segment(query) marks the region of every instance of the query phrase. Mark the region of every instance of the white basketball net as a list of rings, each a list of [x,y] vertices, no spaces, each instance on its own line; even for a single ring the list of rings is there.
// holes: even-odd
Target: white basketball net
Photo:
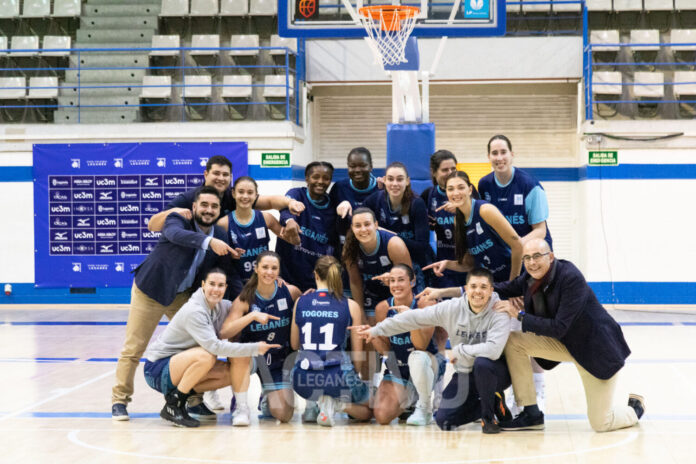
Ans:
[[[386,65],[396,65],[407,61],[405,57],[405,45],[416,23],[417,14],[412,14],[408,15],[404,18],[400,18],[399,14],[379,12],[379,17],[374,17],[368,13],[361,11],[359,15],[361,23],[368,33],[369,39],[379,52],[383,66]]]

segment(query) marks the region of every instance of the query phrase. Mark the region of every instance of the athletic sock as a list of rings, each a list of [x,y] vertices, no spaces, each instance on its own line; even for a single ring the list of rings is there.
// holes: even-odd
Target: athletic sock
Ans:
[[[236,399],[238,404],[244,405],[248,405],[247,396],[248,392],[244,391],[246,392],[234,392],[234,395]]]
[[[414,385],[418,394],[417,406],[425,409],[430,410],[432,406],[431,399],[432,389],[434,381],[434,373],[432,367],[432,361],[430,357],[426,352],[420,351],[414,351],[409,355],[408,362],[409,370],[411,381]]]

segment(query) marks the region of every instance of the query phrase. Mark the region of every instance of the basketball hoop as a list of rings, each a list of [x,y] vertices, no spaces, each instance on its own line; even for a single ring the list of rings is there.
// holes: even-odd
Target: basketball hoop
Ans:
[[[359,8],[360,21],[368,33],[369,39],[376,47],[379,52],[383,65],[395,65],[407,61],[405,57],[405,45],[414,27],[420,11],[419,7],[394,5],[376,5]]]

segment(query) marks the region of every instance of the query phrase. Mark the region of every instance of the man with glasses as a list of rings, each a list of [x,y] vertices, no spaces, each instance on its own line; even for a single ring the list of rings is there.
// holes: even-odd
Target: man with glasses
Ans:
[[[511,332],[505,348],[505,355],[510,373],[517,404],[525,408],[515,419],[499,424],[503,430],[538,430],[544,428],[544,416],[537,406],[536,395],[529,357],[536,357],[543,368],[551,369],[561,362],[575,363],[583,383],[586,397],[588,418],[593,429],[599,432],[615,430],[636,424],[645,411],[644,399],[638,395],[630,394],[627,405],[612,405],[618,374],[630,352],[619,325],[602,306],[580,272],[571,262],[557,259],[544,239],[533,239],[523,246],[523,260],[526,271],[514,280],[495,285],[495,291],[502,297],[510,300],[497,302],[495,309],[519,320],[522,325],[522,332]],[[523,307],[514,297],[524,296]]]

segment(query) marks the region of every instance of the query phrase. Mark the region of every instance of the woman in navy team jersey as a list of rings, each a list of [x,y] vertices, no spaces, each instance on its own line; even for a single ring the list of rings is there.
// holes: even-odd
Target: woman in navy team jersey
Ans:
[[[438,150],[430,158],[430,169],[433,185],[422,192],[420,197],[425,202],[431,229],[435,231],[437,243],[436,248],[436,261],[455,259],[454,230],[454,220],[455,214],[442,208],[448,201],[446,193],[446,179],[451,173],[456,171],[457,160],[454,154],[447,150]],[[442,277],[434,276],[429,284],[434,287],[443,287],[460,286],[465,284],[466,274],[453,271],[447,269]]]
[[[349,231],[343,251],[342,260],[347,268],[350,281],[351,291],[353,298],[363,310],[369,324],[373,325],[375,321],[375,309],[377,304],[390,296],[388,285],[389,272],[394,264],[402,263],[411,266],[411,257],[404,241],[393,233],[379,228],[374,212],[367,207],[357,208],[353,213],[351,230]]]
[[[380,226],[395,233],[405,242],[413,262],[413,268],[417,277],[416,287],[418,291],[422,291],[425,285],[423,274],[421,269],[432,262],[433,254],[429,242],[429,228],[426,208],[423,200],[413,194],[410,184],[410,178],[404,164],[400,162],[392,162],[386,169],[384,179],[385,190],[376,192],[369,196],[365,201],[365,205],[374,211]]]
[[[330,162],[316,161],[307,165],[305,172],[306,187],[294,188],[289,190],[286,196],[303,203],[305,207],[304,211],[298,216],[293,216],[287,209],[280,212],[281,224],[285,226],[285,234],[294,236],[298,234],[302,242],[298,245],[293,245],[283,240],[277,242],[276,250],[281,257],[281,274],[285,280],[297,286],[304,292],[315,285],[312,276],[315,263],[322,255],[335,255],[338,244],[338,236],[336,232],[336,206],[330,198],[327,191],[331,183],[334,169]]]
[[[274,251],[264,251],[257,256],[251,278],[247,282],[238,298],[234,301],[229,315],[223,326],[220,338],[230,338],[239,336],[239,340],[247,343],[271,340],[282,347],[269,350],[265,355],[253,358],[253,364],[250,369],[252,358],[236,358],[232,360],[232,384],[237,403],[232,416],[233,425],[248,425],[250,421],[250,413],[246,395],[249,385],[250,372],[256,372],[259,376],[265,403],[268,407],[268,411],[261,411],[283,422],[287,422],[292,418],[294,401],[288,369],[283,369],[285,361],[290,353],[290,337],[291,309],[301,292],[297,287],[287,284],[280,287],[277,282],[280,270],[280,257]]]
[[[464,263],[467,254],[473,259],[474,266],[486,268],[492,272],[496,282],[511,280],[519,275],[521,268],[522,247],[520,237],[497,208],[486,201],[472,198],[474,188],[465,172],[457,170],[446,179],[446,190],[449,202],[456,207],[455,226],[455,260],[444,260],[429,266],[439,277],[445,269],[465,272],[471,268],[471,262]]]
[[[387,368],[377,391],[374,407],[374,414],[377,422],[383,425],[388,424],[405,410],[415,404],[415,409],[407,420],[407,425],[424,426],[433,421],[432,395],[434,386],[438,379],[444,375],[446,364],[444,356],[440,354],[433,338],[434,326],[388,337],[378,337],[373,342],[375,349],[387,357]],[[380,302],[376,308],[376,319],[378,323],[405,310],[416,310],[436,303],[426,298],[418,299],[414,297],[413,290],[415,276],[411,268],[404,264],[396,264],[391,269],[389,279],[389,287],[392,297]]]
[[[281,238],[283,237],[282,228],[276,218],[269,213],[252,209],[258,195],[258,187],[256,182],[252,177],[244,176],[235,180],[233,187],[233,196],[236,202],[236,209],[218,221],[217,225],[228,231],[229,244],[234,248],[244,250],[242,256],[237,260],[232,260],[244,285],[254,275],[254,268],[258,255],[269,249],[268,245],[270,239],[269,230]]]
[[[350,334],[352,347],[351,358],[344,349],[349,335],[347,328],[362,320],[359,306],[353,301],[344,297],[341,279],[341,267],[335,257],[323,256],[317,260],[313,273],[317,290],[300,297],[295,304],[291,335],[291,343],[293,348],[299,351],[293,371],[293,383],[295,391],[305,399],[318,402],[320,410],[316,420],[318,424],[325,426],[333,426],[335,413],[342,411],[359,420],[368,420],[373,415],[367,404],[369,397],[369,390],[366,383],[360,379],[355,369],[363,363],[361,357],[362,343],[355,333]]]
[[[510,141],[505,135],[494,135],[487,144],[488,155],[493,171],[479,180],[479,192],[482,197],[497,207],[519,235],[523,244],[535,238],[545,239],[552,249],[552,239],[547,224],[549,209],[546,193],[538,180],[525,170],[513,166],[514,155]]]

